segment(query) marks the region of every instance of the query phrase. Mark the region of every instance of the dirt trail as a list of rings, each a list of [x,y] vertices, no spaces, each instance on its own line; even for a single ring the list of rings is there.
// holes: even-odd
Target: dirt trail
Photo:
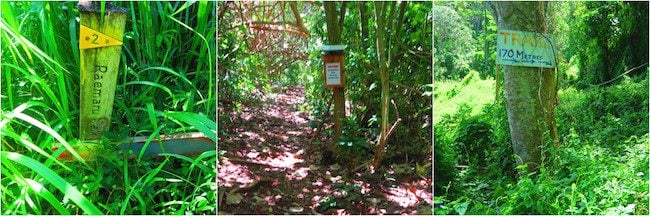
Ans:
[[[339,165],[329,166],[310,164],[310,159],[319,152],[306,152],[310,144],[312,128],[308,127],[309,115],[298,108],[304,103],[304,90],[299,87],[290,87],[283,93],[267,95],[267,99],[263,105],[243,108],[238,112],[231,114],[232,124],[219,126],[227,128],[227,136],[219,138],[219,149],[226,152],[220,159],[218,173],[219,195],[219,214],[390,214],[425,214],[430,212],[431,200],[431,178],[409,179],[373,177],[366,173],[356,173],[348,177]]]

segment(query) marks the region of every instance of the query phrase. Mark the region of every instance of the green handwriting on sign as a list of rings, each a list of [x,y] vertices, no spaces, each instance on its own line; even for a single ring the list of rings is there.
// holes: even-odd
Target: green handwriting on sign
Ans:
[[[556,64],[555,62],[554,47],[554,39],[551,35],[542,33],[528,32],[509,30],[500,30],[497,34],[497,64],[502,65],[522,66],[531,67],[535,67],[554,68]]]

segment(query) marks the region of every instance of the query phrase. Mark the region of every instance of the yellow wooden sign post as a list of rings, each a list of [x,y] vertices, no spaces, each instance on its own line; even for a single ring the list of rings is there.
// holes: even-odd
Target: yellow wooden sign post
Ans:
[[[73,147],[83,160],[94,160],[99,147],[99,141],[102,137],[102,133],[110,129],[112,110],[122,49],[122,42],[127,15],[126,9],[107,3],[102,16],[98,2],[80,1],[78,7],[80,14],[80,28],[79,37],[81,85],[80,96],[80,143]],[[173,153],[187,155],[192,155],[215,149],[214,142],[201,133],[188,133],[186,134],[164,135],[147,145],[144,144],[149,137],[131,137],[127,142],[119,143],[114,143],[119,151],[126,150],[137,152],[142,156],[157,155],[161,153]],[[73,160],[77,157],[64,150],[57,158],[68,160]],[[54,144],[53,151],[59,150],[60,144]]]
[[[80,14],[80,36],[79,40],[80,58],[81,81],[80,100],[80,139],[85,142],[92,140],[99,140],[102,136],[102,132],[109,130],[111,116],[119,65],[122,49],[122,42],[127,15],[126,9],[108,4],[104,10],[103,19],[98,2],[80,2],[78,6]]]

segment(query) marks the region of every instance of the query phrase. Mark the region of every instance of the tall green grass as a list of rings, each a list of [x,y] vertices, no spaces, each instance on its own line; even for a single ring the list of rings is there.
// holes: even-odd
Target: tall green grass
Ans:
[[[544,144],[543,161],[538,172],[530,175],[523,174],[525,166],[514,167],[512,150],[506,113],[502,97],[499,104],[482,106],[464,106],[457,114],[446,115],[435,125],[436,171],[436,181],[435,214],[442,214],[597,214],[616,215],[629,214],[648,215],[650,197],[649,154],[650,146],[648,128],[649,84],[647,74],[623,80],[614,86],[580,89],[569,87],[558,91],[559,103],[555,110],[560,144],[556,146],[549,142]],[[470,104],[474,98],[463,96],[463,92],[472,92],[483,87],[479,83],[470,82],[457,95],[459,102]],[[455,165],[470,165],[465,169],[457,170]],[[522,174],[514,177],[515,168]],[[466,160],[465,158],[478,158],[483,160]],[[478,114],[470,113],[478,108]],[[452,102],[456,99],[445,99]],[[449,106],[455,105],[449,101]]]
[[[477,72],[472,71],[461,80],[453,80],[435,81],[434,90],[434,124],[444,119],[444,115],[452,115],[458,112],[462,104],[466,105],[472,108],[471,113],[474,115],[479,113],[481,107],[486,104],[494,102],[495,95],[495,81],[491,79],[482,80]]]
[[[2,46],[1,105],[0,133],[2,214],[216,214],[216,151],[210,151],[196,157],[169,154],[162,158],[133,160],[114,153],[109,144],[96,151],[97,160],[64,163],[55,158],[66,149],[71,150],[78,144],[79,86],[78,13],[75,2],[12,2],[2,1],[1,6],[2,17],[0,25]],[[103,143],[115,142],[130,136],[148,136],[152,139],[164,134],[198,131],[216,141],[215,49],[215,3],[206,1],[192,2],[115,2],[129,10],[110,132],[105,133]],[[53,152],[52,145],[56,142],[64,146]]]

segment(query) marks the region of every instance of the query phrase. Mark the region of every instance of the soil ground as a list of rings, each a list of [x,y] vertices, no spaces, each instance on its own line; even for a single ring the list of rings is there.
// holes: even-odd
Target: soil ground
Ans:
[[[324,165],[320,164],[320,152],[312,142],[312,135],[315,129],[308,126],[309,114],[298,109],[304,102],[304,90],[300,87],[289,87],[283,92],[276,94],[267,94],[263,104],[243,108],[231,114],[232,123],[219,126],[226,128],[226,135],[219,138],[219,150],[226,152],[219,158],[218,176],[219,192],[219,214],[423,214],[431,214],[432,193],[431,176],[425,177],[415,174],[403,175],[393,169],[381,169],[372,175],[366,170],[351,172],[345,164]]]

